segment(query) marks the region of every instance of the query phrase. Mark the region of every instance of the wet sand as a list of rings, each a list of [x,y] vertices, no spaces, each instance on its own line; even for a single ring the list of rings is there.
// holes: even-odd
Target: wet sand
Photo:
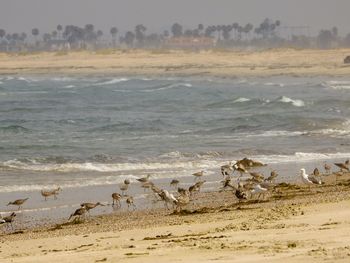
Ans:
[[[350,72],[350,66],[343,63],[344,58],[350,54],[350,49],[318,50],[273,49],[262,51],[236,51],[214,50],[197,52],[160,50],[147,51],[141,50],[102,50],[95,52],[82,51],[76,52],[48,52],[13,54],[0,53],[0,74],[69,74],[123,75],[130,76],[135,75],[158,76],[199,76],[222,77],[256,77],[288,75],[293,76],[348,76]]]
[[[348,262],[350,253],[350,174],[338,177],[338,182],[335,186],[333,176],[325,177],[326,184],[311,188],[283,183],[277,186],[268,200],[251,200],[239,203],[230,191],[200,193],[190,205],[179,215],[161,208],[131,212],[117,211],[111,215],[94,216],[79,224],[60,224],[29,230],[21,230],[14,233],[0,236],[0,262],[141,262],[173,262],[177,261],[194,262],[222,261],[239,262],[298,262],[308,260],[308,262],[318,262],[326,260],[330,262]]]

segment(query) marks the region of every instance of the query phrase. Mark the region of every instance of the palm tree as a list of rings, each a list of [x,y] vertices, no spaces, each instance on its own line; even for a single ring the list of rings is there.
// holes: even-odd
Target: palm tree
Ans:
[[[62,32],[63,28],[62,25],[59,24],[59,26],[58,24],[56,28],[58,32],[58,38],[62,38]]]
[[[127,32],[126,33],[124,39],[125,42],[129,48],[132,47],[133,47],[133,45],[135,38],[135,34],[133,32],[129,31]]]
[[[33,37],[34,35],[36,46],[38,44],[37,41],[37,37],[39,34],[39,29],[37,28],[33,28],[32,31],[31,30]]]
[[[1,39],[6,35],[6,31],[4,29],[0,29],[0,39]]]
[[[144,32],[148,29],[144,26],[145,25],[140,24],[135,27],[135,36],[137,41],[139,45],[140,46],[142,47],[144,42],[145,36]]]
[[[183,27],[178,23],[174,23],[171,28],[171,31],[174,37],[179,37],[183,35]]]
[[[112,36],[113,47],[115,48],[116,44],[116,38],[118,31],[117,27],[113,27],[110,29],[110,33]]]

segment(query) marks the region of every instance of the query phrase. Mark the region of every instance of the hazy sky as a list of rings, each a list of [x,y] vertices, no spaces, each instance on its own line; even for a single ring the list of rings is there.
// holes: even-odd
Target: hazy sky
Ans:
[[[229,24],[235,22],[242,24],[250,22],[257,26],[265,18],[280,19],[283,26],[294,26],[307,25],[311,27],[311,33],[316,35],[320,28],[330,28],[337,25],[340,34],[344,35],[350,32],[350,0],[0,0],[0,27],[9,31],[28,32],[34,27],[38,27],[42,32],[55,30],[57,24],[67,25],[68,24],[83,25],[90,23],[107,33],[111,26],[116,26],[122,31],[133,28],[136,24],[141,23],[147,26],[148,32],[165,29],[175,22],[190,26],[200,23],[207,24]]]

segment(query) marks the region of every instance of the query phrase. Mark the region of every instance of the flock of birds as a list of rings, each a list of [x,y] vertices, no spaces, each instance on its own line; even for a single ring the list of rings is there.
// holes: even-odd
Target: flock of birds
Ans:
[[[251,168],[265,166],[263,163],[246,158],[221,166],[221,173],[223,177],[222,184],[220,191],[229,189],[240,202],[244,200],[255,198],[265,198],[270,195],[275,185],[275,181],[278,176],[277,171],[271,171],[270,176],[266,177],[261,173],[251,171]],[[153,193],[157,201],[163,201],[166,209],[174,208],[174,211],[179,212],[195,198],[196,194],[200,192],[201,188],[206,181],[201,179],[205,176],[205,171],[200,171],[192,174],[195,179],[194,184],[187,188],[179,187],[180,181],[174,178],[170,183],[170,187],[177,189],[173,194],[167,190],[157,187],[150,179],[150,174],[145,177],[136,179],[141,185],[144,191],[149,190]],[[116,209],[121,208],[121,202],[124,198],[129,211],[131,209],[136,210],[133,196],[127,194],[131,181],[126,178],[120,186],[120,193],[116,192],[111,194],[112,200],[112,206]],[[300,171],[300,178],[302,182],[310,188],[313,185],[323,185],[322,177],[331,175],[331,166],[325,162],[324,167],[325,173],[321,173],[316,167],[312,174],[308,175],[303,167]],[[89,214],[91,209],[106,205],[99,202],[95,203],[85,203],[80,204],[80,208],[76,209],[69,217],[68,221],[72,219],[79,220]],[[42,190],[41,193],[46,202],[49,197],[56,199],[62,189],[59,186],[57,189],[49,190]],[[345,172],[349,172],[350,160],[347,160],[343,163],[334,163],[340,170],[334,174],[336,178]],[[16,216],[14,211],[10,215],[3,217],[0,214],[0,225],[10,225],[13,231],[13,222]],[[12,205],[17,206],[19,211],[22,206],[29,198],[15,200],[8,203],[7,206]],[[235,172],[238,172],[234,181],[233,178]],[[243,175],[248,175],[248,177],[243,178]]]

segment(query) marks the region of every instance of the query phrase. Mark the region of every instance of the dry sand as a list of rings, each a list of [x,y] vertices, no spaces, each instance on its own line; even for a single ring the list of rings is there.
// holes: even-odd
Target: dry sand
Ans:
[[[104,50],[96,52],[45,52],[30,54],[0,54],[0,74],[89,74],[108,75],[115,74],[119,75],[176,76],[206,76],[229,77],[257,76],[256,77],[285,75],[300,76],[350,76],[350,66],[343,63],[344,58],[350,54],[350,49],[318,50],[272,49],[272,50],[250,52],[246,51],[222,51],[218,50],[197,52],[160,50],[152,51],[133,50],[129,51],[115,50]]]
[[[153,262],[282,262],[286,263],[293,262],[350,262],[350,176],[342,176],[337,185],[326,184],[320,187],[309,188],[285,184],[279,185],[267,201],[252,200],[241,203],[237,202],[230,191],[202,193],[196,198],[197,202],[188,207],[179,215],[162,209],[132,212],[117,212],[112,215],[93,217],[80,224],[60,225],[49,228],[19,231],[20,233],[0,236],[0,262]]]

